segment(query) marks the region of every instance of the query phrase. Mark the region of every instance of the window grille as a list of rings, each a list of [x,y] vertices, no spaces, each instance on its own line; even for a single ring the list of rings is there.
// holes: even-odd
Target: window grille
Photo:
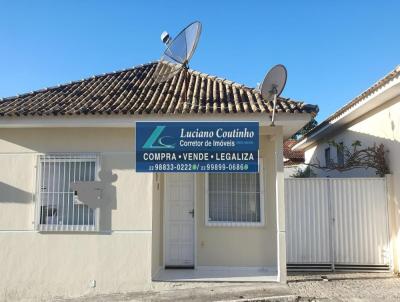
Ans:
[[[76,200],[74,192],[70,188],[71,183],[77,181],[92,181],[96,180],[98,169],[98,154],[90,153],[81,154],[70,153],[66,154],[48,154],[39,156],[38,165],[37,191],[38,193],[36,226],[39,231],[93,231],[97,230],[97,223],[96,210],[92,209]]]
[[[248,225],[263,225],[264,221],[263,200],[263,191],[262,176],[258,173],[213,173],[208,175],[207,184],[207,208],[206,225],[229,225],[233,226]]]

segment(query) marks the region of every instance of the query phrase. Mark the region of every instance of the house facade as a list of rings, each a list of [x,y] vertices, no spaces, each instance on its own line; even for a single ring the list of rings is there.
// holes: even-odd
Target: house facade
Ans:
[[[284,168],[284,174],[285,178],[289,178],[293,176],[299,169],[301,170],[305,168],[304,162],[305,158],[304,157],[304,151],[302,150],[294,150],[292,149],[294,145],[296,145],[297,141],[293,139],[289,139],[285,141],[284,142],[283,146]]]
[[[400,159],[398,155],[400,151],[400,68],[399,66],[357,97],[341,108],[304,136],[302,140],[292,148],[305,151],[305,163],[312,163],[327,166],[332,161],[339,164],[344,164],[345,159],[341,147],[337,148],[327,143],[331,141],[350,147],[355,140],[361,142],[361,148],[383,144],[386,151],[385,157],[390,171],[387,184],[388,188],[390,226],[392,235],[391,239],[394,257],[394,269],[399,272],[400,230],[399,224],[400,220],[399,212],[400,194]],[[376,177],[376,171],[370,168],[366,169],[355,169],[343,172],[312,169],[320,177]]]
[[[20,299],[29,297],[74,296],[93,293],[104,293],[149,288],[154,280],[171,281],[263,281],[286,282],[286,275],[283,170],[283,141],[307,123],[317,113],[317,107],[282,98],[278,100],[275,127],[270,126],[271,104],[262,99],[258,91],[235,83],[190,70],[188,87],[183,88],[183,78],[179,73],[168,82],[155,84],[152,77],[157,63],[144,65],[2,100],[0,104],[0,263],[2,274],[0,281],[1,297]],[[141,121],[257,121],[260,127],[259,173],[211,174],[136,173],[135,152],[135,123]],[[104,201],[99,208],[91,208],[77,200],[72,184],[81,181],[96,183],[101,180],[97,197]],[[232,214],[231,208],[235,209],[236,219]]]

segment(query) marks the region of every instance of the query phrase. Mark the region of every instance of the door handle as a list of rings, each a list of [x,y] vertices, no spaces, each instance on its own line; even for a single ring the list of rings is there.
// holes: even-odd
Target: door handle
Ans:
[[[192,210],[188,212],[188,213],[192,215],[193,218],[194,216],[194,209],[192,209]]]

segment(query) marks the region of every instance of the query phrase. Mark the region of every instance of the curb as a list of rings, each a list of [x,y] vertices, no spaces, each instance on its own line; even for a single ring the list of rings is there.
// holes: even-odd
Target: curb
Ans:
[[[244,298],[232,300],[219,300],[215,302],[295,302],[299,300],[299,296],[293,295],[284,295],[280,296],[263,297],[249,298]]]

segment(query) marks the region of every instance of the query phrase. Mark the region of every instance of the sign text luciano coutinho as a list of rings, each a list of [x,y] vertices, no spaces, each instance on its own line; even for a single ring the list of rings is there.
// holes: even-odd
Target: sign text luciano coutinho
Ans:
[[[254,131],[248,130],[246,127],[242,130],[238,129],[228,130],[224,130],[223,128],[219,128],[215,130],[199,130],[198,128],[194,130],[187,130],[184,128],[180,128],[180,137],[182,140],[179,141],[179,146],[183,147],[211,147],[235,147],[235,141],[227,141],[224,139],[247,138],[253,138],[255,134]],[[168,144],[166,141],[172,137],[166,136],[160,137],[166,126],[157,126],[143,146],[143,149],[173,149],[176,144]],[[202,139],[207,138],[214,139],[212,138],[222,139],[219,141],[213,140],[212,142],[210,141],[208,146],[207,146],[206,141],[200,140],[192,140],[188,141],[183,139],[193,139],[199,138]]]

